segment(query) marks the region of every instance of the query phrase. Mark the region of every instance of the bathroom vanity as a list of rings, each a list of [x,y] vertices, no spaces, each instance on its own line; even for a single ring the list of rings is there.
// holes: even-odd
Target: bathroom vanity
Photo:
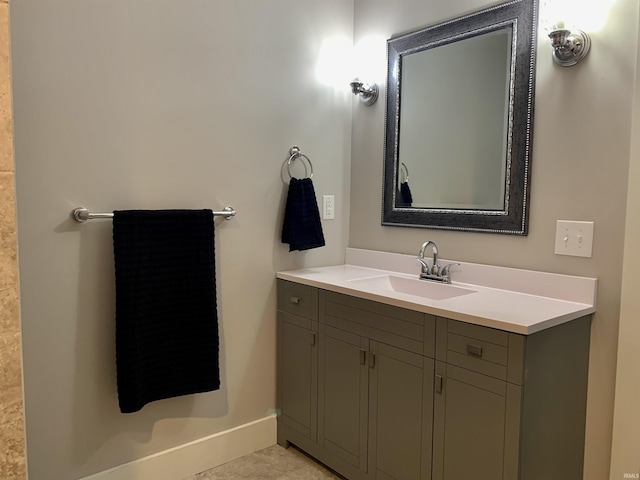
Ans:
[[[520,480],[560,479],[577,480],[582,479],[590,326],[590,314],[594,311],[596,280],[470,264],[452,268],[453,285],[440,285],[417,279],[415,258],[409,256],[348,249],[346,265],[278,273],[278,443],[287,446],[290,442],[349,479]]]

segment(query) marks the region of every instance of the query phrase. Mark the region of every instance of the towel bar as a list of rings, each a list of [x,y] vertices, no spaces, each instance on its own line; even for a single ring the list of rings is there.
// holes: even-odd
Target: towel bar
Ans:
[[[112,213],[97,213],[89,212],[86,208],[82,207],[78,207],[72,210],[71,215],[74,220],[79,223],[83,223],[88,220],[94,219],[113,218],[114,214]],[[223,216],[227,220],[231,219],[232,217],[236,215],[236,211],[232,207],[228,206],[221,211],[214,211],[213,214],[215,216]]]

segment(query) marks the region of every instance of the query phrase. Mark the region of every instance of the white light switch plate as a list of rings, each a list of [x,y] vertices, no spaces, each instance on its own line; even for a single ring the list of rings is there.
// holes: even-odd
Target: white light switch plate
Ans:
[[[591,257],[592,253],[594,222],[557,220],[555,242],[555,254],[585,257]]]

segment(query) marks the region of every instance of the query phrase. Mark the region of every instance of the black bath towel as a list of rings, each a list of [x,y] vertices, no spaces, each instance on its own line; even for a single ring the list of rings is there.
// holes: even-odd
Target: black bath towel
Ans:
[[[316,197],[313,184],[310,178],[301,179],[291,178],[288,190],[281,241],[289,244],[289,251],[310,249],[324,246],[325,244]]]
[[[149,211],[114,211],[113,231],[116,289],[116,364],[119,405],[122,413],[136,412],[150,401],[214,390],[220,387],[218,356],[219,344],[216,303],[214,251],[214,226],[212,210],[171,210]]]

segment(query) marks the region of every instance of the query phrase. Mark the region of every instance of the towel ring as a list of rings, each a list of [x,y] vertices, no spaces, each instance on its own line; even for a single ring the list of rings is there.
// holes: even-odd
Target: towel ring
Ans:
[[[407,182],[408,182],[409,178],[409,172],[407,167],[405,163],[403,161],[401,164],[401,174],[404,174],[405,180],[404,178],[404,182],[401,179],[401,183]]]
[[[291,168],[291,162],[299,158],[306,161],[308,163],[310,170],[310,174],[304,161],[302,162],[305,169],[305,175],[308,175],[308,179],[313,177],[313,166],[310,160],[306,155],[302,154],[297,146],[292,146],[289,152],[290,156],[287,162],[287,171],[290,178],[295,178],[291,173],[290,166]]]

